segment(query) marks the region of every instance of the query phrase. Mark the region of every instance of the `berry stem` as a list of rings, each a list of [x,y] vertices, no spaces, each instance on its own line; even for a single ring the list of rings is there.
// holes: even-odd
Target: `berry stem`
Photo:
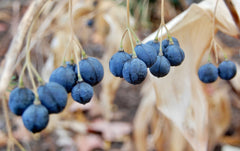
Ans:
[[[131,27],[128,27],[132,33],[135,39],[137,44],[140,44],[141,43],[138,37]]]
[[[74,40],[74,41],[77,45],[79,48],[81,52],[82,57],[86,57],[86,54],[82,47],[82,46],[78,40],[77,39],[75,33],[74,35],[73,24],[72,9],[72,0],[69,0],[69,12],[70,24],[71,34],[71,38],[72,40],[70,41]],[[79,60],[77,52],[75,48],[76,47],[71,48],[73,49],[74,55],[77,63],[78,75],[78,81],[82,81],[82,78],[80,73]]]
[[[78,40],[76,36],[74,34],[74,40],[80,50],[81,55],[81,59],[83,59],[87,58],[87,55],[83,48],[81,44]]]
[[[163,55],[162,48],[162,28],[160,27],[161,31],[160,35],[161,34],[160,38],[160,42],[159,45],[160,43],[159,50],[160,48],[159,53],[161,55]]]
[[[72,7],[72,0],[69,0],[69,13],[70,23],[71,37],[72,35],[71,39],[75,41],[75,42],[79,48],[81,52],[81,57],[82,59],[87,58],[86,52],[84,50],[81,44],[78,40],[75,34],[74,35],[73,22]]]
[[[31,52],[30,46],[31,38],[32,30],[36,23],[36,19],[37,20],[44,9],[45,8],[44,6],[46,6],[46,2],[45,5],[42,7],[43,8],[39,10],[36,16],[35,16],[33,21],[31,25],[27,34],[26,41],[26,45],[25,50],[26,48],[26,54],[25,63],[20,75],[19,80],[19,87],[23,87],[24,86],[23,79],[24,73],[27,67],[31,65],[30,54],[30,50]],[[39,77],[41,78],[40,75]]]
[[[27,67],[30,78],[33,88],[34,93],[36,98],[38,98],[38,96],[36,84],[32,73],[31,66],[29,62],[30,62],[30,58],[28,55],[27,58],[26,57],[28,63]]]
[[[132,37],[130,27],[130,13],[129,4],[129,0],[127,0],[127,28],[129,36],[132,49],[133,56],[131,57],[133,58],[137,57],[136,54],[135,49],[134,51],[134,46]]]
[[[41,84],[43,84],[43,81],[40,75],[37,71],[35,67],[31,64],[30,63],[31,69],[36,77],[37,77],[38,82]]]
[[[83,80],[80,73],[79,60],[76,49],[74,47],[73,49],[75,56],[75,58],[77,63],[78,75],[78,79],[79,83],[81,81],[83,81]]]
[[[134,46],[131,33],[129,28],[128,27],[128,32],[131,44],[133,56],[131,57],[133,58],[137,57],[136,54],[135,49],[134,51]]]
[[[141,43],[135,32],[133,31],[130,25],[130,11],[129,4],[129,0],[127,0],[127,27],[129,32],[133,32],[132,33],[135,39],[137,44],[140,44]]]
[[[69,48],[69,47],[72,42],[72,35],[69,39],[69,41],[66,47],[65,48],[62,61],[62,65],[63,67],[66,63],[66,53]],[[72,56],[72,53],[71,54]]]
[[[26,69],[27,66],[26,61],[22,69],[20,74],[18,86],[19,88],[23,88],[24,86],[23,79],[24,73]]]
[[[30,47],[31,39],[32,30],[36,23],[36,21],[39,17],[41,13],[44,9],[44,7],[38,12],[38,13],[34,19],[32,23],[28,32],[27,39],[26,48],[27,52],[26,50],[26,56],[25,60],[27,68],[30,78],[33,88],[34,94],[35,94],[35,98],[39,99],[38,98],[38,96],[36,84],[32,73],[31,67],[32,63],[31,65],[30,53],[31,51]],[[39,77],[37,75],[38,80],[39,79],[40,75]],[[47,5],[43,5],[45,6]]]
[[[120,47],[121,52],[123,49],[124,51],[123,46],[123,39],[124,39],[127,32],[128,32],[128,28],[127,30],[126,28],[121,38]]]
[[[154,39],[154,41],[158,42],[158,38],[160,31],[161,29],[162,31],[162,27],[164,27],[166,30],[168,39],[170,44],[173,45],[174,43],[171,36],[170,32],[167,27],[165,23],[164,14],[164,0],[162,0],[161,5],[161,22],[158,29],[157,33]],[[162,32],[161,31],[161,36],[162,36]],[[160,43],[162,42],[161,40]]]
[[[215,23],[216,13],[217,7],[219,0],[217,0],[214,8],[213,14],[212,29],[212,38],[210,48],[209,56],[211,55],[211,51],[213,50],[215,54],[215,60],[217,65],[218,63],[218,53],[217,48],[221,48],[219,49],[222,50],[220,45],[219,45],[215,39],[215,30],[216,32],[215,28],[216,29],[215,25],[216,27]],[[226,59],[225,53],[224,56]]]
[[[171,35],[170,32],[167,27],[165,23],[163,26],[164,26],[167,32],[167,36],[169,41],[170,46],[171,45],[175,44],[174,43]]]

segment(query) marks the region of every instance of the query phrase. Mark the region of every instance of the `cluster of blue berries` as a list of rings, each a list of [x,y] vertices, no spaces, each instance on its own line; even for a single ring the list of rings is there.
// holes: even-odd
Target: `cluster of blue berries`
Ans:
[[[34,133],[39,132],[44,129],[47,125],[49,120],[49,114],[54,113],[58,113],[62,111],[65,107],[67,103],[68,95],[71,91],[72,98],[76,101],[82,104],[88,103],[91,99],[93,95],[93,86],[99,83],[103,78],[104,73],[102,64],[94,57],[88,57],[79,61],[80,74],[83,79],[78,79],[78,70],[76,64],[68,62],[66,66],[61,66],[54,70],[50,76],[49,83],[39,86],[37,90],[37,98],[35,95],[30,89],[23,87],[18,87],[13,90],[10,95],[9,102],[9,107],[12,112],[17,115],[21,116],[25,127],[30,131]]]
[[[211,83],[217,80],[218,76],[222,79],[225,80],[230,80],[235,76],[237,71],[235,63],[229,60],[225,60],[219,64],[218,68],[211,63],[207,63],[207,64],[201,66],[198,71],[198,75],[200,80],[205,83]]]
[[[29,130],[34,133],[39,132],[44,129],[47,125],[49,120],[49,114],[53,113],[57,113],[61,112],[64,108],[67,102],[67,94],[66,90],[62,86],[57,83],[53,82],[49,82],[49,83],[39,86],[37,91],[38,95],[38,97],[36,97],[34,93],[29,89],[24,87],[18,87],[13,90],[10,95],[9,102],[9,107],[12,112],[17,115],[22,116],[22,119],[25,127]]]
[[[88,103],[91,99],[93,95],[93,86],[97,85],[103,78],[104,74],[104,70],[102,64],[96,58],[92,57],[88,57],[83,59],[79,62],[80,77],[82,78],[78,78],[78,69],[76,64],[69,62],[67,62],[67,66],[66,67],[62,66],[59,67],[53,71],[50,77],[49,81],[58,83],[64,87],[69,94],[71,92],[72,99],[82,104],[84,104]]]
[[[109,62],[109,67],[112,74],[117,77],[123,78],[131,84],[139,84],[146,78],[147,74],[147,68],[149,68],[151,73],[157,77],[163,77],[168,74],[170,70],[170,66],[176,66],[180,65],[183,61],[185,57],[184,51],[180,47],[178,40],[175,37],[171,37],[162,41],[162,52],[160,52],[160,41],[151,40],[145,44],[140,43],[135,46],[134,51],[137,55],[125,53],[123,49],[120,50],[112,56]]]

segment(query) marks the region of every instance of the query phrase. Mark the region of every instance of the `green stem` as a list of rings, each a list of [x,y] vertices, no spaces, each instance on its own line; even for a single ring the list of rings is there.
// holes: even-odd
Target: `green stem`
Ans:
[[[26,69],[27,66],[26,61],[22,69],[20,74],[18,86],[19,88],[23,88],[24,86],[23,79],[24,73]]]
[[[36,21],[44,9],[45,5],[46,6],[45,4],[37,14],[34,19],[31,25],[27,34],[26,41],[26,48],[25,46],[26,52],[26,56],[25,63],[20,75],[19,80],[19,87],[23,87],[24,86],[23,79],[24,73],[27,67],[27,65],[28,67],[30,63],[31,65],[30,56],[29,58],[30,54],[31,49],[30,48],[31,36],[34,25],[35,27]],[[27,59],[28,58],[30,59]]]
[[[120,50],[123,51],[124,50],[123,47],[123,39],[124,39],[127,32],[128,32],[128,28],[127,30],[126,28],[121,38],[120,46]]]
[[[72,0],[69,0],[69,14],[70,22],[71,36],[71,40],[72,38],[80,49],[81,51],[81,55],[85,57],[86,55],[86,54],[81,45],[77,39],[75,34],[74,33],[73,28],[73,24],[72,9]],[[80,73],[79,60],[76,49],[75,48],[74,46],[73,49],[73,50],[77,64],[78,74],[78,81],[82,81],[82,78]]]
[[[35,67],[31,64],[30,63],[31,69],[36,77],[37,77],[38,82],[41,84],[43,84],[43,81],[40,75],[37,71]]]
[[[133,58],[137,57],[136,54],[135,49],[134,51],[134,46],[132,38],[131,33],[128,28],[128,32],[131,44],[133,56],[131,57]]]
[[[160,43],[160,48],[159,46],[160,52],[159,50],[160,55],[163,55],[162,48],[162,27],[160,27],[161,31],[160,41],[159,45]]]
[[[164,25],[163,25],[166,30],[168,39],[169,40],[169,44],[172,45],[174,44],[172,37],[169,30],[168,29],[165,23]]]
[[[38,98],[37,88],[35,83],[31,68],[30,63],[30,59],[28,55],[27,61],[28,59],[28,63],[27,67],[29,75],[33,88],[34,93],[36,98]]]
[[[141,44],[141,42],[137,36],[136,34],[131,27],[128,27],[132,33],[135,39],[137,44]]]
[[[81,55],[81,59],[83,59],[87,58],[87,55],[83,48],[81,44],[78,40],[76,36],[74,34],[74,40],[80,50]]]
[[[66,63],[66,54],[69,49],[69,47],[72,42],[72,36],[71,36],[67,45],[65,48],[62,61],[62,65],[63,67]],[[72,54],[72,53],[71,52],[71,54]]]
[[[79,83],[81,81],[83,81],[80,73],[79,60],[76,49],[74,47],[73,49],[74,53],[77,64],[78,74],[78,79]]]

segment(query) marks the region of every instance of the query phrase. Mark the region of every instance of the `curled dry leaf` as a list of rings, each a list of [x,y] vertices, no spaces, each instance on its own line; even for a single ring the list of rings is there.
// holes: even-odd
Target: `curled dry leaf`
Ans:
[[[152,83],[145,83],[143,92],[144,99],[146,97],[156,100],[157,107],[166,117],[172,121],[195,151],[206,151],[208,147],[210,148],[214,145],[213,141],[221,135],[228,125],[230,116],[227,90],[221,90],[221,96],[220,91],[219,80],[210,86],[213,86],[213,92],[210,94],[205,91],[208,86],[201,83],[197,75],[197,68],[199,65],[199,58],[204,49],[208,48],[212,37],[212,19],[215,1],[211,0],[207,0],[197,5],[195,4],[167,24],[168,27],[171,32],[172,36],[177,37],[181,46],[185,52],[186,56],[184,62],[178,68],[171,68],[170,74],[163,78],[159,79],[151,76]],[[234,36],[238,33],[237,28],[232,19],[223,1],[219,1],[216,18],[216,28],[229,35]],[[154,33],[144,40],[146,41],[154,39],[156,33]],[[143,141],[135,143],[141,148]],[[145,87],[151,87],[148,85],[153,85],[153,87],[149,89],[144,88]],[[155,90],[156,98],[153,93]],[[166,34],[164,29],[162,33]],[[215,128],[217,124],[218,128],[216,130]],[[137,114],[145,114],[139,112]],[[215,117],[219,115],[219,119]]]

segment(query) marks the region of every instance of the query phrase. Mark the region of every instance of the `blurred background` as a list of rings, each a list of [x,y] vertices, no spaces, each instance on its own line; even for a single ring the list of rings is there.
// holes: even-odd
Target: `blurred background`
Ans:
[[[215,83],[207,85],[203,84],[198,80],[197,71],[199,65],[206,63],[208,52],[203,54],[209,46],[211,39],[213,10],[216,0],[165,0],[164,12],[165,22],[173,21],[169,27],[170,33],[177,38],[186,55],[184,63],[177,68],[173,67],[167,77],[158,79],[148,74],[147,78],[141,85],[132,85],[121,79],[115,77],[110,73],[108,65],[109,60],[114,53],[118,51],[121,37],[126,27],[126,0],[73,0],[73,11],[74,31],[88,56],[99,58],[104,67],[104,80],[94,88],[94,96],[90,103],[83,105],[76,103],[69,97],[67,107],[59,114],[51,115],[48,127],[39,134],[33,134],[26,130],[20,118],[8,111],[9,118],[5,119],[3,104],[0,105],[0,151],[6,151],[9,146],[16,151],[23,150],[13,140],[8,139],[9,133],[6,121],[10,121],[12,135],[26,151],[208,151],[238,151],[240,144],[240,77],[239,72],[232,81],[225,81],[218,79]],[[68,42],[70,34],[69,29],[68,0],[49,0],[45,5],[44,10],[38,19],[33,31],[31,45],[31,57],[32,63],[41,75],[46,83],[52,71],[61,65],[63,52]],[[232,8],[224,4],[231,0],[220,0],[216,18],[216,38],[228,58],[236,63],[238,70],[240,61],[239,18],[240,5],[238,0],[232,0]],[[18,25],[33,1],[29,0],[0,0],[0,75],[2,74],[6,59],[6,55],[11,41],[18,31]],[[158,29],[161,19],[161,0],[130,0],[131,25],[141,40],[146,41],[154,38],[155,34],[150,35]],[[23,36],[23,44],[16,60],[16,64],[12,68],[14,72],[8,87],[4,95],[6,99],[0,99],[7,102],[11,90],[17,86],[18,78],[24,63],[25,48],[25,40]],[[32,88],[28,74],[24,74],[24,83],[26,87]],[[124,42],[124,50],[131,53],[128,35]],[[219,51],[219,61],[223,60],[223,53]],[[177,17],[180,13],[182,17]],[[69,59],[70,54],[66,54]]]

